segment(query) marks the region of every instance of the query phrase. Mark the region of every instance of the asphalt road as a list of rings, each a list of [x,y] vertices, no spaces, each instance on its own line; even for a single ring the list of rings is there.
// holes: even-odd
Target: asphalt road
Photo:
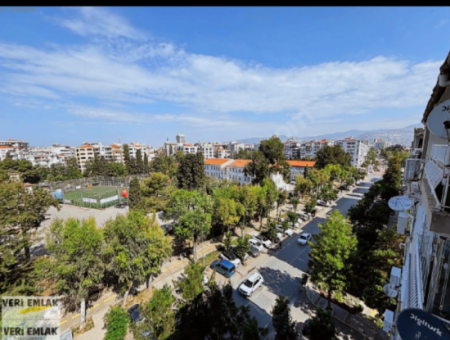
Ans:
[[[277,251],[270,251],[271,256],[263,262],[256,265],[255,270],[259,271],[264,279],[264,285],[248,299],[241,295],[238,291],[239,284],[245,280],[253,271],[234,284],[234,298],[237,304],[248,306],[252,315],[256,317],[260,326],[268,326],[270,330],[268,338],[273,338],[272,320],[270,314],[276,300],[277,295],[283,295],[289,297],[291,304],[291,313],[293,318],[297,323],[298,328],[301,329],[305,320],[313,316],[315,309],[308,302],[305,295],[299,288],[302,274],[308,271],[309,245],[299,246],[296,241],[299,235],[303,232],[314,234],[319,233],[318,223],[324,223],[326,212],[330,210],[324,207],[313,220],[296,230],[293,236],[284,239],[282,249]],[[331,211],[337,209],[346,216],[349,208],[358,202],[373,183],[368,180],[342,196],[331,209]],[[355,339],[364,339],[361,335],[342,323],[335,322],[340,333],[339,338],[348,340]]]

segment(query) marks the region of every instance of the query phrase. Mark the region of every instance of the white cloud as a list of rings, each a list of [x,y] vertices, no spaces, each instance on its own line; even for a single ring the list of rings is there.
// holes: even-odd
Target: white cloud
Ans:
[[[410,108],[419,105],[425,106],[437,76],[441,61],[427,61],[416,63],[382,56],[358,62],[331,62],[302,67],[279,68],[206,55],[188,53],[180,47],[166,42],[158,42],[146,38],[146,34],[134,28],[124,19],[104,9],[92,8],[83,8],[72,18],[57,19],[58,24],[92,40],[88,40],[85,45],[73,47],[63,46],[42,47],[38,48],[10,43],[0,44],[0,88],[7,93],[78,104],[68,110],[72,113],[83,117],[112,121],[138,123],[157,122],[180,122],[201,128],[205,126],[216,129],[233,128],[239,129],[246,119],[232,120],[226,114],[245,112],[261,114],[283,114],[292,118],[286,124],[262,123],[258,127],[295,131],[321,120],[335,118],[345,114],[363,114],[373,109],[391,109]],[[172,114],[168,115],[135,113],[132,109],[127,112],[118,112],[100,108],[80,109],[85,99],[96,100],[114,107],[126,107],[130,104],[147,104],[150,112],[153,104],[170,103],[174,106],[183,107],[188,114]]]

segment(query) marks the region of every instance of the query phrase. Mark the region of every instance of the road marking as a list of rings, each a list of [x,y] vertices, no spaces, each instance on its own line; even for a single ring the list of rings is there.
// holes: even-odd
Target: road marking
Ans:
[[[77,315],[72,316],[72,319],[75,319],[80,316],[80,313],[75,314]]]
[[[68,321],[66,318],[64,321],[63,319],[60,323],[60,325],[61,325],[67,322]]]
[[[99,303],[95,304],[90,308],[89,307],[88,311],[93,309],[99,306]]]
[[[117,295],[114,295],[102,301],[105,303],[108,301],[109,301],[117,297]]]

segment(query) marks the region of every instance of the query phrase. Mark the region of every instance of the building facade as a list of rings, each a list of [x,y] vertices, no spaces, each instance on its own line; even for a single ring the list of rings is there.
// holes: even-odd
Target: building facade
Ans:
[[[334,141],[330,140],[322,139],[324,140],[316,141],[312,141],[306,142],[301,144],[300,151],[300,159],[304,159],[308,157],[311,159],[315,158],[318,151],[322,148],[326,146],[330,146],[330,147],[335,145]]]
[[[348,137],[341,140],[336,141],[335,145],[340,145],[344,150],[346,152],[351,155],[351,165],[359,169],[365,161],[367,155],[370,148],[368,141],[364,140],[357,140],[352,137]]]
[[[397,224],[397,232],[406,235],[404,264],[402,268],[392,270],[400,271],[401,279],[400,283],[393,283],[396,279],[391,276],[390,285],[398,291],[396,311],[386,310],[385,314],[384,329],[391,333],[391,339],[399,340],[401,339],[395,326],[396,320],[401,311],[407,308],[416,308],[421,309],[434,315],[450,326],[450,284],[449,280],[450,268],[450,193],[448,189],[450,178],[450,148],[448,139],[434,134],[427,126],[430,113],[435,106],[450,99],[450,53],[441,68],[441,73],[425,110],[422,121],[426,128],[415,130],[410,156],[406,161],[404,172],[405,195],[411,200],[411,208],[403,213],[402,217],[406,222]]]
[[[291,181],[295,181],[298,174],[303,176],[306,167],[307,168],[313,168],[316,162],[314,161],[306,161],[290,160],[285,161],[290,165],[290,175]]]

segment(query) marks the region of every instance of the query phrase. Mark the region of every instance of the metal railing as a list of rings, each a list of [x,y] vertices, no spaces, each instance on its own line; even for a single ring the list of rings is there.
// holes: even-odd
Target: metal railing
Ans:
[[[440,165],[445,167],[450,165],[450,152],[448,152],[450,147],[449,145],[439,145],[437,144],[432,146],[430,154],[430,157]]]

